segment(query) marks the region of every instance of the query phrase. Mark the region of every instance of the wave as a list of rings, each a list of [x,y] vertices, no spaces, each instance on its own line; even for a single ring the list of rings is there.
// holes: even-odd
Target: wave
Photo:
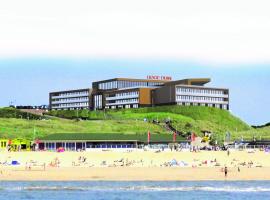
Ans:
[[[128,188],[131,190],[150,191],[190,191],[197,191],[216,192],[270,192],[270,188],[256,187],[251,187],[247,188],[239,187],[238,188],[234,187],[205,187],[201,186],[189,187],[151,187],[145,186],[147,187],[140,187]]]
[[[193,191],[212,192],[219,192],[238,193],[259,192],[270,192],[270,188],[260,187],[237,187],[233,186],[219,187],[196,186],[192,187],[187,186],[181,187],[170,187],[148,186],[141,186],[119,187],[97,187],[99,186],[93,187],[89,187],[59,186],[26,186],[24,187],[2,188],[0,189],[2,190],[23,191],[109,191],[127,191],[156,192],[172,192],[176,191],[183,192]]]

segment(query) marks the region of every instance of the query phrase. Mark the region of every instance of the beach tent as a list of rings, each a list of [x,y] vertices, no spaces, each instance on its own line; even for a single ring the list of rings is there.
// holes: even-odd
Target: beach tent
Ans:
[[[178,164],[177,160],[175,159],[174,159],[170,161],[170,165],[173,166],[177,166]]]
[[[16,165],[20,165],[20,163],[18,161],[14,160],[11,162],[11,165],[16,166]]]
[[[185,161],[180,161],[179,164],[180,167],[184,167],[188,166],[188,163],[184,162]]]

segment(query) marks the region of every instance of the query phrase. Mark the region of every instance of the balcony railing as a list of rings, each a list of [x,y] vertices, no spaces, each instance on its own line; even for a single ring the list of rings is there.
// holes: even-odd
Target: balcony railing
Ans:
[[[62,100],[58,101],[53,101],[50,103],[55,104],[59,104],[74,103],[86,103],[84,102],[88,103],[89,101],[89,99],[85,100],[72,100],[62,101],[64,100],[60,101]]]
[[[89,96],[89,93],[85,93],[81,94],[76,94],[66,95],[52,96],[52,99],[69,98],[76,97],[84,97]]]
[[[120,96],[110,97],[106,97],[107,102],[108,101],[113,100],[128,99],[137,98],[140,96],[138,95],[127,95],[125,96]]]
[[[180,102],[179,103],[183,102],[198,103],[213,104],[229,104],[229,102],[227,101],[217,101],[203,100],[190,100],[186,99],[184,100],[176,99],[176,102]]]
[[[193,96],[199,96],[208,97],[212,97],[229,98],[229,95],[227,94],[214,94],[204,93],[200,93],[184,92],[176,92],[176,95]]]
[[[122,105],[133,104],[137,104],[140,102],[138,101],[130,101],[128,102],[123,102],[119,103],[121,102],[117,103],[106,103],[106,106],[113,106]]]
[[[69,108],[87,108],[90,106],[86,105],[78,105],[70,106],[66,106],[60,105],[62,106],[52,106],[52,109],[56,109]]]

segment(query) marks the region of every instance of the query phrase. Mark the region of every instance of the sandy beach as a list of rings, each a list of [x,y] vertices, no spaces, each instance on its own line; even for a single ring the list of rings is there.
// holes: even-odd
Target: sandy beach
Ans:
[[[195,153],[191,152],[178,152],[130,151],[121,152],[109,151],[87,152],[66,152],[62,153],[48,152],[0,152],[0,171],[1,169],[0,180],[20,180],[24,181],[35,180],[73,181],[86,180],[115,180],[128,181],[132,180],[137,181],[141,180],[158,181],[197,180],[270,180],[270,154],[258,150],[254,152],[245,150],[243,151],[231,151],[228,157],[227,152],[220,151],[216,152],[210,151],[203,151]],[[226,178],[222,170],[226,165],[229,170],[228,176]],[[14,162],[16,165],[9,165]]]

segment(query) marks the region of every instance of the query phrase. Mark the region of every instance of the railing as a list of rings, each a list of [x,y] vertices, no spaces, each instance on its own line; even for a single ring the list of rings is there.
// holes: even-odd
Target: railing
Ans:
[[[52,96],[52,99],[69,98],[76,97],[82,97],[86,96],[84,97],[89,96],[89,93],[83,93],[81,94],[76,94],[66,95]]]
[[[60,101],[52,101],[52,104],[57,104],[72,103],[82,103],[87,102],[87,104],[89,100],[88,99],[86,100],[72,100],[62,101],[64,100]]]
[[[229,98],[229,95],[227,94],[214,94],[204,93],[200,93],[184,92],[176,92],[176,95],[183,95],[192,96],[196,96],[211,97],[216,97],[225,98]]]
[[[110,97],[106,97],[106,99],[107,101],[112,100],[126,99],[137,98],[140,96],[138,95],[127,95],[125,96],[120,96]]]
[[[106,106],[113,106],[120,105],[133,104],[137,104],[140,102],[138,101],[130,101],[128,102],[123,102],[119,103],[121,102],[117,103],[106,103]]]
[[[70,108],[87,108],[90,106],[86,105],[76,105],[72,106],[52,106],[52,109],[57,109]]]
[[[179,102],[195,103],[199,103],[212,104],[229,104],[229,102],[227,101],[218,101],[204,100],[197,100],[183,99],[178,99],[177,97],[176,101]]]

